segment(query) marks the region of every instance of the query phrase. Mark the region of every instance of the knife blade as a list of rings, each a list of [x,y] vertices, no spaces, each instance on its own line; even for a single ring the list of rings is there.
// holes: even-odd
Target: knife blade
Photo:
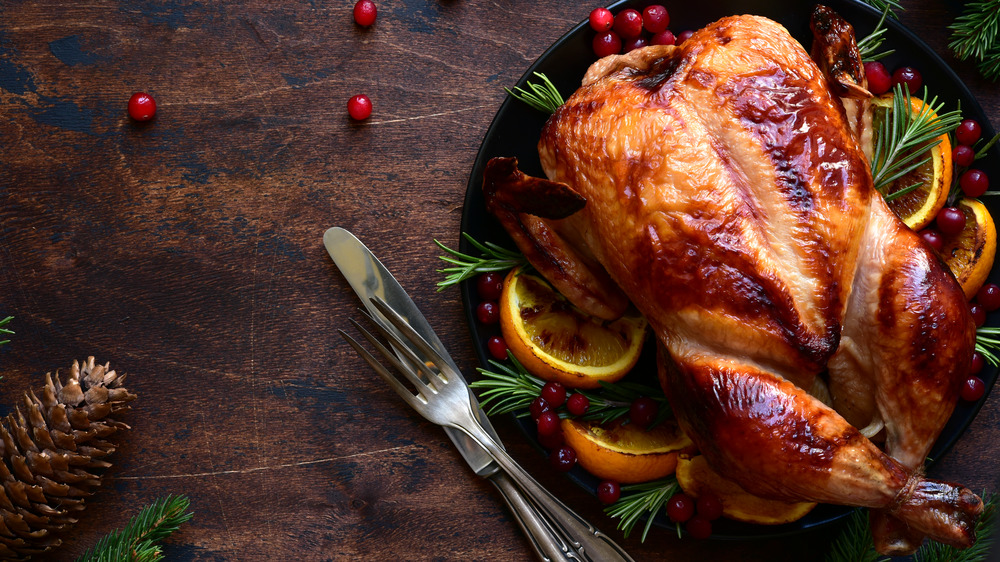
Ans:
[[[377,320],[383,316],[371,303],[371,297],[378,296],[402,315],[407,321],[448,363],[456,372],[460,371],[427,321],[402,287],[374,254],[353,234],[341,227],[332,227],[323,234],[324,245],[336,265],[370,314]],[[557,560],[578,559],[578,555],[552,529],[543,516],[521,493],[488,453],[474,440],[457,429],[445,427],[445,431],[469,466],[477,475],[488,478],[500,491],[535,551],[542,560]],[[478,421],[489,435],[502,447],[499,437],[486,415],[477,407],[474,412]],[[422,360],[426,358],[416,349],[412,349]],[[479,404],[472,395],[472,404]],[[387,322],[387,329],[395,331]]]

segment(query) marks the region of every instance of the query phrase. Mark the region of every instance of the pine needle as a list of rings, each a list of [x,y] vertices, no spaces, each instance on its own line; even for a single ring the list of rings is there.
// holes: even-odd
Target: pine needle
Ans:
[[[527,265],[527,261],[520,252],[506,249],[491,242],[480,243],[467,233],[462,232],[462,236],[471,244],[482,253],[479,257],[468,255],[452,249],[435,239],[434,243],[450,255],[438,257],[453,266],[437,270],[446,275],[445,280],[436,283],[439,291],[482,273],[504,271],[520,266]]]
[[[967,549],[960,549],[934,541],[930,541],[921,546],[914,555],[913,562],[981,562],[987,560],[995,538],[993,534],[996,515],[997,494],[993,493],[988,496],[984,495],[984,512],[977,523],[975,532],[978,540]]]
[[[976,341],[975,348],[979,353],[983,355],[984,359],[994,367],[1000,366],[1000,327],[981,327],[976,329]]]
[[[679,485],[675,477],[671,476],[663,479],[645,483],[622,486],[622,495],[619,500],[603,510],[611,517],[620,519],[617,527],[627,537],[643,516],[647,518],[640,541],[644,542],[656,516],[664,507],[669,499],[680,490]]]
[[[851,516],[844,529],[831,546],[830,550],[825,557],[825,562],[879,562],[889,558],[880,558],[875,550],[872,536],[869,525],[869,512],[865,509],[857,509]]]
[[[900,3],[895,0],[863,0],[868,4],[885,13],[891,15],[894,19],[898,19],[898,16],[891,10],[894,8],[902,10],[903,9]]]
[[[994,81],[1000,79],[1000,0],[987,0],[966,3],[963,13],[948,28],[953,32],[949,46],[960,60],[972,59],[978,61],[980,71],[986,78]]]
[[[545,74],[534,72],[533,74],[541,80],[542,84],[537,84],[530,81],[526,82],[527,89],[516,87],[512,90],[505,88],[505,91],[513,97],[527,104],[535,109],[549,114],[553,113],[561,106],[565,103],[563,97]]]
[[[13,319],[12,315],[5,318],[0,319],[0,333],[5,335],[14,334],[15,332],[11,330],[6,327]],[[2,345],[10,342],[9,338],[4,340],[0,341],[0,345]]]
[[[180,526],[191,518],[193,514],[188,511],[190,504],[189,499],[183,496],[168,495],[143,508],[122,530],[116,530],[101,538],[93,548],[77,559],[77,562],[153,562],[163,559],[160,547],[155,543],[174,533]]]
[[[878,60],[892,54],[895,50],[879,51],[884,41],[886,29],[884,25],[887,16],[891,14],[896,17],[891,11],[889,3],[886,3],[879,21],[874,30],[867,36],[857,41],[858,50],[863,62],[870,62]],[[899,8],[899,5],[892,2],[891,4]]]

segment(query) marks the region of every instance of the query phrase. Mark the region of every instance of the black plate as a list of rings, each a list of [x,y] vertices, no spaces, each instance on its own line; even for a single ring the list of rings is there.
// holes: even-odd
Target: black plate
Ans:
[[[513,244],[498,223],[486,212],[481,191],[483,169],[488,159],[498,156],[516,156],[524,173],[543,176],[536,149],[540,132],[547,116],[508,96],[499,110],[487,132],[473,167],[467,191],[461,229],[478,240],[489,240],[513,249]],[[921,72],[931,95],[946,103],[945,111],[961,107],[965,117],[975,119],[984,126],[983,138],[991,138],[994,132],[980,106],[955,73],[926,45],[910,31],[890,19],[883,47],[896,52],[882,61],[891,70],[903,65],[913,66]],[[766,16],[784,25],[795,38],[808,48],[812,37],[808,23],[813,4],[803,3],[799,0],[725,0],[712,2],[664,2],[671,16],[671,30],[696,29],[727,15],[750,14]],[[561,38],[528,69],[517,84],[523,87],[535,72],[545,73],[565,97],[575,91],[588,67],[595,59],[590,45],[594,34],[585,20]],[[715,539],[742,539],[784,536],[835,522],[851,512],[850,508],[821,504],[806,517],[794,523],[777,526],[752,525],[723,520],[714,524]],[[930,454],[931,459],[938,460],[950,449],[972,421],[984,402],[985,398],[974,404],[960,402]],[[826,0],[825,4],[852,23],[859,38],[868,35],[876,26],[881,14],[866,4],[850,0]],[[462,298],[480,362],[487,368],[489,353],[484,344],[488,338],[499,333],[499,328],[479,324],[474,313],[478,300],[473,283],[467,282],[462,285]],[[975,164],[991,177],[1000,179],[1000,147],[994,147],[988,157]],[[598,480],[578,467],[570,473],[572,479],[593,493]],[[634,372],[655,382],[653,359],[646,354]],[[615,14],[627,7],[640,9],[655,2],[626,0],[609,7]],[[989,394],[997,377],[997,369],[988,366],[982,374]],[[535,428],[529,418],[518,421],[528,439],[535,441]],[[997,197],[986,197],[984,202],[994,216],[998,216]],[[987,320],[987,326],[1000,326],[1000,313],[992,313]],[[462,238],[460,250],[474,254],[475,249]],[[998,282],[998,270],[995,266],[989,281]],[[667,526],[669,522],[661,515],[656,524]]]

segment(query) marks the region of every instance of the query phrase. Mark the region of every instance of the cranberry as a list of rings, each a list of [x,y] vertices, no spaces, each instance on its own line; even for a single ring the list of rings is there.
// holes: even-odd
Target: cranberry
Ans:
[[[868,90],[874,95],[880,95],[889,91],[891,87],[891,76],[884,64],[878,61],[872,61],[864,64],[865,71],[868,84]]]
[[[646,39],[642,37],[635,38],[626,40],[623,44],[623,51],[627,52],[647,46],[648,43]]]
[[[616,15],[613,27],[614,31],[623,39],[630,39],[639,37],[642,33],[643,19],[640,13],[634,9],[626,9]]]
[[[545,399],[539,396],[532,401],[529,406],[529,412],[532,418],[537,421],[541,414],[550,411],[551,407]]]
[[[156,110],[156,104],[154,99],[148,94],[144,92],[136,92],[130,97],[127,108],[129,116],[134,120],[142,122],[148,121],[154,118]]]
[[[652,398],[646,397],[640,397],[633,401],[630,407],[630,418],[632,422],[644,429],[649,427],[656,419],[658,412],[658,404]]]
[[[372,112],[372,103],[368,96],[360,94],[350,98],[347,105],[349,115],[352,119],[360,121],[368,118]]]
[[[568,472],[576,464],[577,458],[576,452],[568,446],[563,445],[554,450],[549,458],[551,466],[556,470],[562,472]]]
[[[697,499],[696,508],[698,515],[710,521],[717,519],[723,515],[723,505],[720,499],[714,495],[709,493],[704,493]]]
[[[946,207],[941,210],[936,218],[936,224],[941,233],[947,236],[953,236],[958,234],[965,228],[966,218],[962,210],[955,207]]]
[[[892,85],[895,86],[899,84],[906,84],[908,90],[911,94],[915,94],[922,86],[922,77],[918,70],[911,67],[901,67],[892,74]]]
[[[564,444],[565,440],[563,432],[561,430],[549,435],[539,435],[538,438],[539,443],[545,448],[549,450],[555,449],[562,446]]]
[[[589,409],[590,402],[586,395],[575,393],[568,398],[566,406],[568,411],[575,416],[584,416]]]
[[[476,313],[478,321],[483,324],[488,325],[498,323],[500,314],[499,311],[499,305],[493,301],[483,301],[477,306]]]
[[[989,181],[987,176],[983,171],[976,169],[969,169],[960,176],[959,183],[963,192],[967,197],[976,198],[984,194],[989,189]]]
[[[593,52],[599,57],[603,57],[620,53],[622,48],[622,42],[618,35],[613,30],[598,34],[594,38],[592,44]]]
[[[985,365],[985,360],[982,354],[978,352],[973,352],[972,357],[970,362],[969,375],[976,375],[981,372]]]
[[[685,529],[692,538],[700,540],[710,538],[712,531],[712,525],[710,521],[700,515],[696,515],[689,520],[685,525]]]
[[[980,139],[982,132],[980,124],[976,121],[971,119],[964,119],[958,126],[955,132],[955,136],[959,144],[971,147]]]
[[[968,167],[975,161],[975,151],[970,146],[962,145],[961,144],[954,147],[952,156],[955,164],[961,167]]]
[[[978,303],[970,303],[970,313],[974,321],[976,327],[980,327],[984,325],[986,320],[986,312],[984,308]]]
[[[665,7],[661,5],[649,5],[643,11],[642,16],[643,24],[646,30],[652,34],[656,34],[666,30],[669,25],[669,15]]]
[[[550,436],[560,431],[560,420],[558,415],[553,411],[548,411],[541,414],[536,421],[538,435],[543,436]]]
[[[493,272],[488,272],[479,276],[476,283],[477,293],[481,299],[486,300],[498,301],[502,295],[503,283],[503,278],[500,274]]]
[[[597,496],[599,501],[604,504],[611,504],[615,502],[620,498],[621,492],[620,486],[616,481],[605,480],[600,483],[597,488]]]
[[[674,45],[676,41],[674,34],[670,30],[666,30],[652,36],[650,40],[650,45]]]
[[[357,24],[364,27],[368,27],[375,23],[377,12],[376,6],[372,0],[358,0],[354,7],[353,12],[354,19]]]
[[[595,9],[590,13],[589,20],[590,27],[596,32],[601,33],[611,30],[615,20],[613,14],[606,8],[600,7]]]
[[[676,40],[676,44],[679,45],[681,44],[693,35],[694,32],[691,30],[686,30],[681,32],[677,35]]]
[[[696,503],[694,499],[683,493],[677,493],[672,496],[667,503],[666,510],[668,516],[672,522],[681,523],[689,520],[694,515]]]
[[[490,354],[494,359],[499,360],[507,359],[508,355],[508,347],[504,339],[494,335],[487,340],[487,347]]]
[[[993,283],[988,283],[979,289],[976,299],[985,309],[987,312],[991,312],[1000,309],[1000,286]]]
[[[963,385],[961,391],[961,398],[966,401],[973,402],[980,400],[985,395],[985,385],[982,379],[976,376],[970,376]]]
[[[923,240],[937,252],[942,252],[944,243],[943,238],[938,231],[931,229],[925,229],[920,232],[920,235]]]
[[[540,392],[540,396],[547,401],[552,408],[557,408],[563,405],[567,395],[565,387],[561,383],[555,382],[547,382],[542,388]]]

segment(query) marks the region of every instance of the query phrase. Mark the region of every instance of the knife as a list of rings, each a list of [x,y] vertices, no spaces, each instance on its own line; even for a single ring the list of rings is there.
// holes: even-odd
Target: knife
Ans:
[[[382,315],[371,303],[371,298],[378,296],[407,319],[410,324],[456,371],[460,372],[441,342],[403,288],[377,258],[358,238],[344,228],[332,227],[324,233],[324,245],[336,265],[373,318],[381,321]],[[579,560],[579,556],[552,528],[541,513],[528,501],[482,446],[459,430],[445,427],[445,431],[472,470],[478,475],[486,478],[495,485],[502,495],[539,558],[546,561]],[[476,409],[475,414],[479,422],[496,443],[501,443],[497,433],[481,409]],[[395,331],[390,324],[385,322],[386,328]],[[423,355],[416,349],[412,349],[419,356]]]

